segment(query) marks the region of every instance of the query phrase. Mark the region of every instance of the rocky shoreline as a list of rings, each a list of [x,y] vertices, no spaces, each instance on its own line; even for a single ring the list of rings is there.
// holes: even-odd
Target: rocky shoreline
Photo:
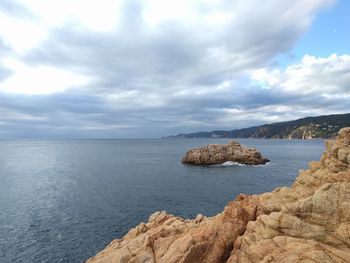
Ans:
[[[196,165],[207,165],[222,164],[226,162],[233,162],[241,164],[252,165],[258,165],[267,163],[269,160],[262,157],[260,152],[259,152],[254,148],[249,148],[242,145],[237,142],[233,140],[226,144],[210,144],[204,147],[196,148],[189,150],[183,158],[181,163]]]
[[[319,162],[310,162],[308,170],[301,171],[292,186],[279,188],[271,192],[258,195],[240,195],[226,206],[224,211],[213,217],[206,217],[200,214],[193,220],[186,220],[164,212],[157,212],[150,216],[148,223],[142,223],[132,229],[121,239],[115,240],[103,250],[86,262],[92,263],[99,262],[162,262],[166,263],[185,262],[288,262],[349,262],[350,256],[350,128],[345,128],[340,131],[336,140],[326,141],[326,149]]]

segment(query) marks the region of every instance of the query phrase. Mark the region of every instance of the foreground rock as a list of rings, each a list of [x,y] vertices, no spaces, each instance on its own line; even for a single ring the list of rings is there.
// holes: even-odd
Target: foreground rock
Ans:
[[[121,239],[113,241],[109,246],[92,258],[87,262],[170,262],[227,262],[232,263],[243,262],[349,262],[350,256],[350,127],[341,130],[336,140],[326,142],[326,150],[319,162],[311,162],[308,170],[300,172],[299,176],[291,187],[278,188],[272,192],[259,195],[241,195],[227,205],[222,213],[210,218],[200,215],[193,220],[187,220],[162,212],[157,212],[151,216],[148,223],[142,223],[133,229]]]
[[[241,164],[254,165],[264,164],[270,160],[262,157],[260,153],[254,148],[248,148],[234,141],[232,141],[225,145],[219,144],[211,144],[207,146],[199,148],[195,148],[188,151],[181,161],[184,163],[195,165],[207,165],[220,164],[231,161],[236,162]]]

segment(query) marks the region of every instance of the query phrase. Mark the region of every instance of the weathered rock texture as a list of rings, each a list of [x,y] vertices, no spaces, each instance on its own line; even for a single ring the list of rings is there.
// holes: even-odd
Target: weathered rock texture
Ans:
[[[227,205],[222,213],[210,218],[200,215],[193,220],[186,220],[160,211],[151,216],[148,223],[143,223],[130,230],[128,234],[121,239],[115,240],[106,248],[95,256],[88,260],[89,263],[98,262],[165,262],[227,262],[231,263],[242,262],[294,262],[350,262],[350,127],[341,130],[336,140],[326,142],[326,150],[319,162],[311,162],[308,170],[301,171],[294,184],[290,187],[279,188],[270,193],[259,195],[241,195]]]
[[[185,163],[195,165],[206,165],[221,164],[230,161],[239,163],[243,164],[252,165],[264,164],[270,160],[262,157],[260,153],[254,148],[248,148],[234,141],[232,141],[227,144],[210,144],[207,146],[199,148],[190,149],[183,158],[181,163]]]

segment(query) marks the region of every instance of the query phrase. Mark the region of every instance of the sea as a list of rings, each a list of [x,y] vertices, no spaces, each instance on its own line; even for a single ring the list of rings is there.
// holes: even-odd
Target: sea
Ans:
[[[324,149],[324,140],[282,140],[260,139],[237,139],[241,144],[257,148],[263,156],[271,160],[269,164],[256,166],[244,166],[232,163],[212,166],[198,166],[182,165],[181,158],[189,149],[211,143],[227,143],[229,139],[156,139],[154,140],[110,140],[0,141],[0,262],[83,262],[109,244],[113,239],[120,238],[131,228],[142,222],[146,222],[152,213],[163,210],[185,218],[193,218],[199,213],[210,217],[222,211],[227,203],[241,193],[252,194],[265,192],[281,186],[291,186],[300,169],[306,169],[309,161],[319,159]]]

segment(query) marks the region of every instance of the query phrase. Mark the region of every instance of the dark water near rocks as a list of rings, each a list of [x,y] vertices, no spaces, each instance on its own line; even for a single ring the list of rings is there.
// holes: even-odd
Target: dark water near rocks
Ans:
[[[200,167],[185,166],[180,163],[181,157],[189,148],[215,142],[223,143],[228,141],[221,139],[171,139],[163,140],[30,141],[0,141],[0,262],[82,262],[106,246],[112,239],[120,237],[130,228],[142,221],[147,221],[150,214],[158,210],[163,210],[188,218],[194,217],[198,213],[213,215],[221,211],[227,202],[240,193],[258,193],[271,190],[279,186],[290,185],[295,178],[299,169],[306,169],[308,161],[319,159],[323,149],[323,141],[252,140],[246,139],[237,140],[246,145],[254,146],[273,162],[267,165],[260,166]]]

